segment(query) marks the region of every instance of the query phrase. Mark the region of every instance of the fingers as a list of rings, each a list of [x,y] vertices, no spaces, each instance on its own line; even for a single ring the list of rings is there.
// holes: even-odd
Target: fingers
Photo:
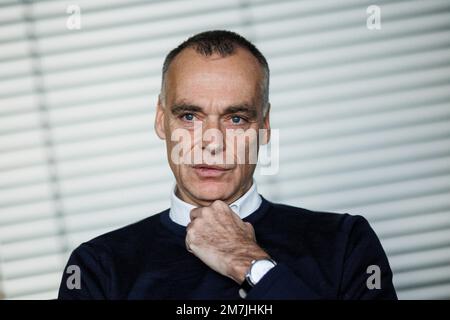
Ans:
[[[192,221],[196,218],[197,218],[201,215],[201,211],[202,209],[200,206],[199,208],[195,208],[190,211],[190,220]]]
[[[247,231],[248,232],[252,234],[254,234],[254,229],[251,223],[247,222],[244,223],[244,224]]]
[[[192,251],[190,247],[190,244],[188,240],[188,237],[186,237],[185,240],[185,244],[187,251],[192,253]]]
[[[212,208],[222,209],[223,208],[229,208],[228,204],[223,201],[219,200],[215,200],[210,206]]]
[[[193,253],[193,251],[191,247],[192,235],[192,231],[189,231],[193,228],[193,224],[195,224],[191,221],[187,226],[186,232],[187,231],[185,239],[185,244],[187,251]]]
[[[221,201],[215,201],[208,207],[201,207],[190,210],[190,221],[186,228],[185,246],[187,251],[197,256],[204,254],[205,250],[212,250],[219,244],[231,244],[234,242],[241,243],[245,243],[251,240],[255,240],[255,232],[253,227],[249,222],[245,222],[229,208],[227,204]]]
[[[195,219],[212,210],[214,212],[226,210],[231,210],[228,205],[224,202],[220,200],[215,200],[210,206],[206,207],[201,207],[195,208],[190,211],[190,220],[192,221]]]

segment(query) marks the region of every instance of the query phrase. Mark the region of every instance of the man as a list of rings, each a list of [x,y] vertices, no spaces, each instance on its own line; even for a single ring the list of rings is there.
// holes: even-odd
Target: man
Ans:
[[[256,164],[243,159],[229,138],[234,130],[240,132],[235,137],[247,132],[262,130],[263,134],[257,137],[249,135],[243,148],[245,159],[251,154],[251,148],[268,142],[270,138],[269,70],[266,60],[254,45],[235,33],[224,31],[210,31],[195,35],[170,52],[166,58],[163,69],[161,94],[158,103],[155,124],[156,135],[166,141],[168,161],[176,180],[176,186],[171,195],[171,208],[142,221],[101,236],[81,245],[72,254],[66,267],[75,266],[80,270],[81,287],[70,286],[70,273],[64,273],[59,293],[60,299],[371,299],[396,299],[389,263],[377,236],[363,217],[344,214],[318,212],[269,202],[257,193],[253,175]],[[173,135],[180,129],[188,139],[180,153],[178,141]],[[194,137],[200,124],[201,132],[214,131],[214,138]],[[204,160],[213,157],[215,162]],[[193,157],[200,161],[190,161]]]

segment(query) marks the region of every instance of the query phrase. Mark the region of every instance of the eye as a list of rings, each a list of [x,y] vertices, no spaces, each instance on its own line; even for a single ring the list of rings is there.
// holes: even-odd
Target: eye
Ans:
[[[232,123],[235,124],[241,124],[241,123],[243,119],[241,117],[237,116],[232,116],[231,119]]]
[[[187,113],[181,116],[182,120],[189,121],[193,121],[194,119],[194,114],[190,113]]]

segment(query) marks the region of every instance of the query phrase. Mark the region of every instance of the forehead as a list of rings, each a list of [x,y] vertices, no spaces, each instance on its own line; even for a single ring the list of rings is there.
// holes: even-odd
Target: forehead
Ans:
[[[180,100],[187,101],[205,107],[209,105],[222,106],[245,103],[252,104],[257,104],[260,97],[260,85],[263,73],[262,69],[257,60],[249,51],[237,47],[233,54],[225,57],[215,54],[211,56],[204,56],[197,53],[193,48],[187,48],[180,53],[172,62],[166,76],[166,98],[169,103],[173,103]]]

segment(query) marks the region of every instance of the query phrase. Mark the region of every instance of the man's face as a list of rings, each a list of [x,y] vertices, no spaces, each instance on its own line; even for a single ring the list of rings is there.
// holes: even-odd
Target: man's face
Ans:
[[[172,62],[166,75],[165,98],[164,105],[159,100],[155,122],[155,128],[159,137],[166,140],[167,153],[170,165],[177,182],[177,195],[186,202],[201,206],[209,205],[213,200],[220,200],[230,203],[239,198],[251,185],[256,164],[249,161],[249,147],[254,146],[257,151],[258,139],[247,138],[245,145],[245,164],[239,155],[238,144],[231,148],[229,130],[241,129],[241,133],[254,131],[257,135],[259,129],[269,129],[269,115],[263,116],[260,86],[263,73],[258,61],[246,50],[237,48],[234,54],[226,57],[215,55],[206,57],[189,48],[182,51]],[[201,163],[195,162],[179,164],[173,157],[172,151],[180,141],[172,141],[172,132],[182,130],[192,137],[187,147],[190,152],[201,151]],[[223,162],[212,167],[205,160],[208,156]],[[194,127],[201,125],[200,139],[194,137]],[[223,140],[216,134],[208,137],[202,134],[209,132],[222,134]],[[266,143],[269,138],[268,131],[261,142]]]

